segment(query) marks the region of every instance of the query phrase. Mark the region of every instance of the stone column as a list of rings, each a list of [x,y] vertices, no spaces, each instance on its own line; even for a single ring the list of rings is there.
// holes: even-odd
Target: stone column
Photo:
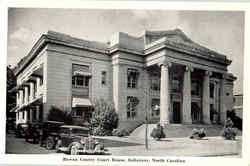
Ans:
[[[223,73],[222,78],[220,82],[220,123],[224,125],[226,119],[226,115],[227,111],[226,103],[225,100],[226,102],[225,93],[225,81],[226,83],[225,77],[225,73],[224,75]]]
[[[192,124],[191,111],[191,72],[193,72],[193,68],[188,66],[186,66],[185,69],[184,73],[183,86],[183,100],[182,111],[183,119],[183,123],[188,124]]]
[[[24,103],[27,104],[28,102],[28,96],[29,98],[28,93],[28,88],[29,87],[25,86],[24,99]]]
[[[211,124],[210,115],[210,77],[212,74],[213,73],[209,71],[205,71],[205,73],[203,81],[203,90],[202,105],[203,121],[206,124]]]
[[[37,98],[40,94],[40,79],[41,78],[37,77],[36,85],[37,87],[37,94],[36,92],[37,96],[36,96]]]
[[[169,72],[168,67],[172,67],[170,66],[173,64],[165,62],[164,63],[160,63],[159,65],[161,68],[161,78],[160,95],[160,122],[163,126],[170,123],[169,116],[169,111],[170,105],[169,100],[170,102],[169,89]]]
[[[20,96],[20,105],[24,104],[23,95],[24,95],[24,91],[23,90],[19,90]]]
[[[39,106],[36,106],[36,121],[40,120],[39,119],[39,112],[40,114],[39,109],[40,109]]]
[[[19,106],[19,102],[20,98],[19,99],[20,95],[19,91],[17,91],[16,94],[16,106]]]
[[[30,82],[30,97],[31,95],[30,100],[33,100],[35,98],[34,93],[34,83],[32,82]]]
[[[33,111],[34,111],[31,107],[29,112],[30,116],[30,122],[34,121],[33,120]]]
[[[24,122],[27,123],[28,119],[28,112],[26,108],[23,113],[24,113]]]

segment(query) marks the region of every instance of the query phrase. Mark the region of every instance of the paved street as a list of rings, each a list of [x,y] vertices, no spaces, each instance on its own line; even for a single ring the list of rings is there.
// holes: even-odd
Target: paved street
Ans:
[[[220,137],[208,137],[203,140],[193,140],[186,138],[172,138],[164,139],[160,141],[149,140],[149,148],[147,151],[145,148],[144,141],[145,140],[137,137],[114,137],[99,137],[102,139],[105,146],[109,151],[110,154],[117,156],[172,156],[189,156],[212,157],[226,156],[231,157],[241,157],[241,143],[242,141],[240,136],[234,141],[228,140],[224,140]],[[24,138],[15,138],[14,134],[7,134],[6,145],[6,153],[13,154],[52,154],[61,155],[52,150],[47,150],[44,148],[39,146],[39,144],[34,144],[25,142]]]
[[[39,144],[34,144],[27,142],[26,143],[24,138],[16,138],[14,134],[7,134],[6,143],[6,153],[9,154],[44,154],[55,153],[55,151],[51,150],[47,150],[44,148],[39,146]]]
[[[112,155],[131,156],[137,155],[142,156],[182,156],[215,157],[222,156],[241,157],[242,136],[238,136],[236,140],[232,141],[233,140],[225,140],[220,137],[207,137],[202,140],[195,140],[187,138],[171,138],[163,139],[160,141],[156,141],[152,139],[149,139],[149,148],[147,151],[144,144],[145,140],[137,137],[124,137],[120,138],[116,137],[105,137],[105,139],[118,140],[123,142],[138,143],[133,146],[115,147],[109,147],[109,150]]]

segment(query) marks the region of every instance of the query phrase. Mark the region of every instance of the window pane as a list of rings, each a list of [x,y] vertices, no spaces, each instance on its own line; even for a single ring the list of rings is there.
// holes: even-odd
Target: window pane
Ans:
[[[214,84],[212,83],[210,83],[210,98],[214,98]]]
[[[75,77],[72,77],[72,84],[74,87],[75,83]]]
[[[87,87],[89,86],[89,79],[86,77],[84,77],[84,82],[85,80],[84,86]]]
[[[138,78],[139,74],[138,70],[134,69],[128,69],[127,76],[128,88],[136,88],[137,86]]]
[[[137,110],[137,106],[139,102],[139,101],[136,97],[128,96],[127,99],[127,118],[134,118],[136,115]]]
[[[192,80],[191,89],[191,94],[193,95],[200,96],[200,87],[199,80]]]
[[[83,77],[79,76],[77,78],[76,76],[77,79],[77,83],[76,81],[77,86],[83,86]]]

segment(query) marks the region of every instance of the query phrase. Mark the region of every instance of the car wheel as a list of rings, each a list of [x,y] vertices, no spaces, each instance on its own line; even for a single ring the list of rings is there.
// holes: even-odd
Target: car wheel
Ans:
[[[43,147],[43,143],[42,139],[39,139],[39,143],[40,147]]]
[[[73,155],[78,155],[79,154],[78,149],[79,148],[75,145],[72,145],[70,150],[70,154]]]
[[[46,141],[46,149],[50,150],[54,148],[55,142],[53,138],[52,137],[48,137]]]

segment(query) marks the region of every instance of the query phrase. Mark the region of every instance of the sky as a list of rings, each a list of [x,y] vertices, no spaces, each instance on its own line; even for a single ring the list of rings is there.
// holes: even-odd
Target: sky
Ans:
[[[132,10],[88,9],[59,9],[27,8],[9,8],[8,13],[8,49],[7,64],[13,66],[23,57],[28,54],[32,47],[42,34],[50,30],[56,31],[87,40],[91,40],[103,42],[108,42],[112,35],[117,32],[125,32],[131,35],[140,36],[144,30],[169,30],[179,28],[190,38],[194,41],[208,48],[216,51],[227,56],[232,62],[228,69],[232,73],[237,77],[234,88],[234,94],[243,94],[243,72],[244,38],[244,13],[239,11],[203,11],[149,10]]]

